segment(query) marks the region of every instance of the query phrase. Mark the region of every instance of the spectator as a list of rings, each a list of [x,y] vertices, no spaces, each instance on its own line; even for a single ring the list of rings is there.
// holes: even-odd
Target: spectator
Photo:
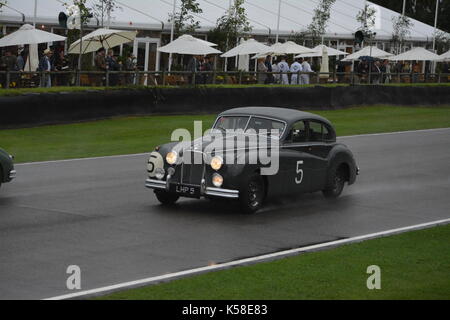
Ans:
[[[372,79],[372,83],[374,84],[378,84],[380,83],[381,73],[380,60],[379,62],[378,60],[373,63],[371,73],[372,73],[371,77]]]
[[[291,85],[295,85],[299,84],[299,79],[301,85],[301,79],[300,81],[298,72],[302,72],[302,66],[299,61],[301,59],[297,59],[291,66],[290,71],[294,73],[291,76]]]
[[[126,71],[130,72],[134,71],[133,72],[137,70],[137,61],[136,57],[132,54],[129,54],[125,62],[125,67]],[[134,84],[134,74],[127,74],[126,80],[127,78],[127,84]]]
[[[278,58],[277,58],[273,60],[272,68],[273,76],[273,83],[279,83],[280,81],[280,73],[279,75],[280,70],[278,66]]]
[[[41,78],[41,81],[40,86],[43,87],[51,87],[52,85],[50,72],[54,70],[54,66],[52,65],[51,58],[53,54],[53,53],[50,49],[46,49],[45,48],[43,57],[40,59],[39,66],[39,71],[44,72],[44,74]]]
[[[1,58],[0,63],[0,70],[3,71],[18,71],[17,58],[10,50],[6,50],[5,55]],[[6,87],[6,75],[2,75],[1,83],[3,87]],[[13,82],[16,75],[10,75],[10,82]]]
[[[187,66],[187,71],[191,72],[188,77],[189,81],[189,84],[193,84],[193,75],[192,73],[198,72],[200,67],[200,63],[197,56],[193,55],[189,62]]]
[[[106,60],[105,55],[105,48],[99,48],[97,52],[94,61],[95,67],[95,71],[106,72],[107,68]],[[95,86],[99,86],[103,85],[103,75],[99,74],[94,77],[94,84]]]
[[[107,69],[114,72],[116,71],[120,71],[120,66],[118,62],[116,56],[115,58],[113,49],[108,49],[108,54],[106,58]],[[118,74],[114,73],[109,75],[109,85],[112,86],[116,86],[118,83]]]
[[[257,75],[257,80],[258,84],[265,84],[267,81],[267,75],[265,74],[268,70],[267,66],[266,65],[265,60],[264,58],[260,58],[258,59],[257,70],[258,74]]]
[[[208,72],[213,71],[213,66],[211,60],[211,58],[207,56],[205,56],[203,63],[201,67],[201,71],[203,71]],[[212,78],[212,74],[206,73],[204,73],[202,79],[203,77],[203,82],[204,84],[208,84],[212,82],[211,80]]]
[[[65,55],[64,50],[60,50],[58,54],[58,58],[54,61],[56,61],[55,67],[56,71],[64,72],[69,70],[69,61]],[[68,86],[69,84],[69,74],[63,73],[62,74],[58,74],[56,78],[57,84],[57,85],[64,86]]]
[[[267,71],[265,72],[272,72],[272,64],[271,59],[273,58],[269,55],[268,55],[265,60],[265,63],[264,61]],[[269,84],[274,82],[274,79],[273,74],[268,73],[266,77],[265,84]]]
[[[308,74],[307,73],[311,73],[313,72],[310,65],[307,59],[302,60],[299,61],[301,61],[303,60],[302,65],[302,71],[306,73],[301,75],[301,84],[306,84],[306,85],[310,83],[310,75]]]
[[[26,50],[22,50],[22,51],[19,55],[17,59],[17,67],[18,71],[24,71],[28,55],[28,52]]]
[[[289,80],[287,72],[290,70],[288,63],[286,62],[286,58],[284,55],[281,59],[281,62],[278,63],[278,68],[280,73],[281,71],[281,84],[286,85],[290,84],[289,83]]]

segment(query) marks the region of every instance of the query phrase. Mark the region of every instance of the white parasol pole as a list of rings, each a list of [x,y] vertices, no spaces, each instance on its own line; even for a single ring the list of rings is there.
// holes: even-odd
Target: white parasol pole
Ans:
[[[275,43],[277,43],[279,38],[279,32],[280,22],[281,6],[281,0],[279,0],[278,7],[277,25],[277,27]]]
[[[171,33],[170,38],[170,42],[172,42],[174,37],[174,26],[175,22],[176,4],[176,0],[173,0],[173,7],[172,18]],[[168,69],[169,73],[171,71],[172,59],[172,53],[169,53],[169,62]]]
[[[37,0],[35,0],[34,7],[34,13],[33,22],[33,26],[36,27],[37,13]]]

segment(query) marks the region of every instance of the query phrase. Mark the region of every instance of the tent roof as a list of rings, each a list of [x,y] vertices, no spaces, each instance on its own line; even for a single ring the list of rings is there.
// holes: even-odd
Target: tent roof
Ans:
[[[169,31],[168,15],[172,10],[173,0],[122,0],[122,9],[117,9],[113,14],[112,28],[160,29],[164,26],[165,30]],[[353,33],[358,29],[359,25],[355,18],[357,12],[363,8],[365,0],[337,0],[332,8],[330,20],[327,29],[327,36],[339,38],[347,37],[351,38]],[[283,0],[281,7],[280,34],[287,35],[304,30],[311,21],[314,10],[320,0]],[[245,0],[244,5],[252,26],[254,34],[275,34],[277,27],[278,0]],[[229,4],[229,0],[198,0],[204,12],[197,16],[203,30],[209,29],[215,25],[217,18],[223,15]],[[396,17],[400,14],[386,8],[367,2],[375,8],[377,13],[375,31],[379,39],[390,39],[392,34],[392,17]],[[57,14],[65,9],[58,0],[39,1],[38,12],[38,23],[57,23]],[[412,40],[431,40],[434,31],[433,27],[413,19],[413,25],[410,36]],[[34,8],[30,0],[14,0],[10,5],[25,14],[27,21],[32,21]],[[0,21],[7,21],[14,20],[21,23],[21,16],[8,8],[2,8],[3,11],[0,15]],[[137,12],[129,8],[136,8]]]
[[[392,56],[388,58],[389,60],[398,61],[429,61],[438,60],[440,57],[432,52],[421,47],[417,47],[410,50],[396,56]]]
[[[380,49],[375,46],[369,47],[371,46],[367,46],[358,51],[347,56],[346,58],[342,59],[342,61],[352,61],[357,60],[362,56],[370,56],[376,58],[385,58],[393,55],[389,53]]]

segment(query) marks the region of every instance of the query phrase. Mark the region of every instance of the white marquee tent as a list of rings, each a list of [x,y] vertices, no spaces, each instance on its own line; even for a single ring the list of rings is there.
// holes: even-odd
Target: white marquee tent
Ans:
[[[137,29],[170,30],[170,23],[168,23],[168,13],[172,12],[173,0],[121,0],[127,5],[115,11],[111,23],[111,27],[119,29],[128,28]],[[364,7],[365,0],[337,0],[332,8],[330,20],[328,24],[326,37],[343,38],[352,38],[354,32],[360,27],[354,16]],[[319,0],[283,0],[281,4],[280,34],[287,35],[304,30],[311,21]],[[252,33],[266,35],[276,33],[277,25],[278,0],[245,0],[244,6],[253,29]],[[229,0],[198,0],[203,12],[196,16],[201,25],[201,31],[207,30],[215,26],[217,19],[224,14],[229,4]],[[376,11],[375,25],[374,30],[377,34],[377,39],[390,39],[392,35],[392,18],[400,15],[395,12],[367,1]],[[57,23],[57,14],[64,9],[59,0],[45,0],[40,2],[37,11],[39,24]],[[428,41],[433,38],[434,27],[412,19],[413,25],[410,29],[410,39],[418,41]],[[30,0],[13,0],[9,5],[25,14],[26,21],[32,21],[34,9]],[[20,23],[23,17],[8,8],[2,8],[0,15],[0,21],[13,21]],[[136,9],[146,14],[140,13],[129,8]],[[93,18],[92,25],[97,23]]]

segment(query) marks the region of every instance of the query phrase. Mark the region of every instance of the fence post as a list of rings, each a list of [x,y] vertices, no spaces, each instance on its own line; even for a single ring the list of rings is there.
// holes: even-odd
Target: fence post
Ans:
[[[317,79],[316,82],[318,84],[320,84],[320,72],[319,70],[316,74]]]
[[[8,89],[9,89],[10,85],[10,72],[8,69],[6,72],[6,79],[5,88]]]
[[[239,70],[239,82],[238,82],[240,86],[242,83],[242,70]]]
[[[438,83],[441,83],[441,71],[438,75]]]
[[[164,69],[162,72],[162,85],[165,86],[166,84],[166,73]]]
[[[194,70],[192,73],[192,83],[190,84],[195,85],[196,81],[196,73]]]
[[[352,71],[351,74],[351,84],[354,85],[355,84],[354,81],[354,71]]]
[[[215,84],[216,82],[216,70],[214,67],[213,72],[212,84]]]
[[[106,72],[105,76],[106,78],[106,87],[109,87],[109,81],[110,83],[109,78],[109,69],[107,69]]]

